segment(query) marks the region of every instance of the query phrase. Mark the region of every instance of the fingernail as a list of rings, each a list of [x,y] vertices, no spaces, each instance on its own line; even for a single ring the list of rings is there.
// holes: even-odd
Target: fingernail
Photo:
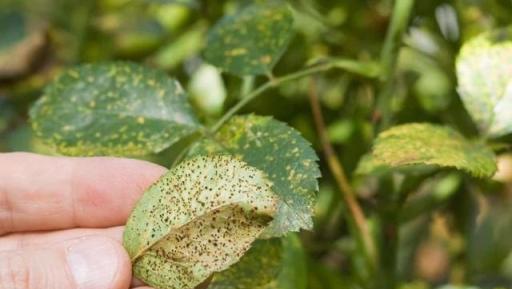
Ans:
[[[112,242],[103,238],[93,237],[85,237],[72,244],[67,251],[67,260],[76,285],[78,289],[106,289],[110,288],[113,281],[118,270],[119,265],[117,252]]]

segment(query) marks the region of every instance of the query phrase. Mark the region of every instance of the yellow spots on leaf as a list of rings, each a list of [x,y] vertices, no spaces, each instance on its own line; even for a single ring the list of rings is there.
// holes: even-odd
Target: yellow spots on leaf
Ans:
[[[272,56],[268,55],[264,55],[260,57],[260,62],[263,64],[270,64],[272,61]]]
[[[96,106],[96,102],[97,101],[93,100],[89,102],[89,107],[91,108],[95,108]]]
[[[225,53],[226,56],[230,57],[234,57],[244,55],[248,53],[248,50],[245,48],[233,48],[235,49],[227,50]]]
[[[141,116],[137,117],[137,123],[142,124],[146,123],[145,122],[145,118]]]

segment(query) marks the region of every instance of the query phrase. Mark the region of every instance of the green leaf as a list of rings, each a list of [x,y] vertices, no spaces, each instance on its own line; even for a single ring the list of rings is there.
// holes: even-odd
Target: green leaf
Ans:
[[[255,3],[244,8],[236,14],[226,16],[215,25],[209,33],[207,47],[204,55],[207,61],[232,74],[241,76],[246,75],[253,75],[268,74],[272,69],[284,52],[292,36],[293,17],[286,3],[279,1],[267,1],[262,3]]]
[[[32,107],[30,114],[33,128],[38,136],[62,154],[73,155],[111,155],[138,156],[161,151],[182,138],[196,131],[200,126],[193,113],[183,90],[178,82],[168,77],[162,72],[131,63],[115,62],[114,63],[83,65],[65,72],[46,88],[43,97]]]
[[[483,144],[467,140],[457,132],[450,128],[432,124],[422,123],[414,123],[396,126],[379,134],[374,144],[372,152],[372,157],[364,160],[361,170],[369,171],[371,166],[376,168],[384,165],[394,167],[398,167],[421,164],[428,165],[434,165],[442,167],[453,167],[467,172],[476,177],[492,177],[496,170],[496,164],[494,152]]]
[[[236,262],[249,249],[251,244],[263,231],[272,218],[277,208],[277,199],[271,190],[271,183],[262,172],[230,156],[199,156],[183,162],[171,170],[146,191],[129,218],[124,234],[124,245],[132,261],[135,276],[151,286],[162,289],[180,289],[193,288],[209,277],[212,273],[224,270]]]
[[[315,200],[315,193],[318,189],[317,178],[321,175],[316,162],[318,158],[308,142],[294,129],[281,122],[268,117],[250,115],[248,116],[235,116],[222,127],[212,140],[206,140],[200,143],[192,150],[191,154],[209,154],[223,152],[237,156],[248,164],[265,172],[273,183],[273,190],[280,198],[279,210],[274,220],[266,232],[265,236],[281,236],[288,231],[297,231],[301,229],[312,229],[312,217]]]
[[[511,38],[512,28],[506,28],[482,34],[464,44],[458,56],[456,66],[459,85],[458,89],[465,106],[481,131],[492,137],[498,137],[512,132],[512,114],[510,114],[512,107],[512,43]]]

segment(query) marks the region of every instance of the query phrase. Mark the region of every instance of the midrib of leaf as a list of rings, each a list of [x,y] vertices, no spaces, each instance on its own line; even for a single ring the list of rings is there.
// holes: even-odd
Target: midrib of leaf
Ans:
[[[133,263],[143,254],[151,248],[157,244],[162,241],[174,230],[178,230],[187,225],[209,214],[213,211],[222,209],[227,207],[244,204],[245,203],[237,202],[233,202],[235,203],[231,203],[220,205],[221,206],[212,207],[209,211],[199,215],[195,216],[186,222],[182,224],[177,227],[171,228],[164,234],[162,238],[158,239],[144,247],[136,254],[131,259],[132,263]],[[265,214],[273,219],[274,217],[271,212],[265,212]],[[263,215],[264,215],[264,212],[259,213]]]

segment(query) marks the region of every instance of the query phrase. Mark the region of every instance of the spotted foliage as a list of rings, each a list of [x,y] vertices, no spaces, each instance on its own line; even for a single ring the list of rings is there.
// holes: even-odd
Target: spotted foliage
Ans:
[[[270,239],[268,240],[257,240],[249,251],[242,257],[240,261],[228,269],[217,274],[215,274],[211,283],[208,289],[236,289],[267,288],[270,284],[275,283],[282,268],[282,257],[283,249],[281,239]]]
[[[183,90],[178,82],[168,77],[162,72],[134,64],[122,62],[85,65],[66,71],[44,90],[44,94],[32,108],[30,114],[33,128],[36,134],[62,154],[73,155],[115,155],[138,156],[163,150],[181,138],[197,130],[200,126],[193,113]]]
[[[458,90],[466,108],[482,132],[493,137],[501,136],[512,132],[512,90],[512,28],[507,28],[485,33],[471,40],[464,44],[457,59]]]
[[[271,183],[262,172],[233,157],[227,156],[199,156],[183,162],[171,170],[146,191],[129,218],[124,234],[124,245],[132,260],[135,276],[154,287],[162,289],[180,289],[193,288],[207,278],[214,272],[222,271],[239,260],[250,247],[251,243],[260,235],[271,220],[277,209],[277,199],[271,189]]]
[[[248,164],[265,172],[273,184],[272,189],[279,196],[280,200],[278,212],[270,226],[265,233],[265,236],[281,236],[287,232],[312,228],[312,218],[315,196],[318,186],[317,179],[320,175],[317,163],[317,157],[310,145],[296,130],[283,123],[268,117],[250,115],[248,116],[236,116],[226,123],[212,139],[202,141],[191,151],[191,155],[200,154],[206,154],[227,153],[238,157]]]
[[[226,16],[217,23],[209,33],[207,47],[204,56],[212,64],[230,73],[237,75],[256,75],[269,73],[277,62],[284,52],[292,36],[293,17],[286,3],[278,1],[266,1],[262,3],[258,2],[248,6],[235,14]]]
[[[442,167],[453,167],[467,172],[477,177],[492,177],[496,170],[495,154],[487,147],[483,144],[465,139],[461,134],[449,128],[437,125],[422,123],[412,123],[393,127],[388,130],[383,132],[377,137],[372,151],[372,155],[367,157],[361,162],[359,170],[368,172],[375,168],[386,166],[397,167],[421,164],[428,165],[434,165]]]

